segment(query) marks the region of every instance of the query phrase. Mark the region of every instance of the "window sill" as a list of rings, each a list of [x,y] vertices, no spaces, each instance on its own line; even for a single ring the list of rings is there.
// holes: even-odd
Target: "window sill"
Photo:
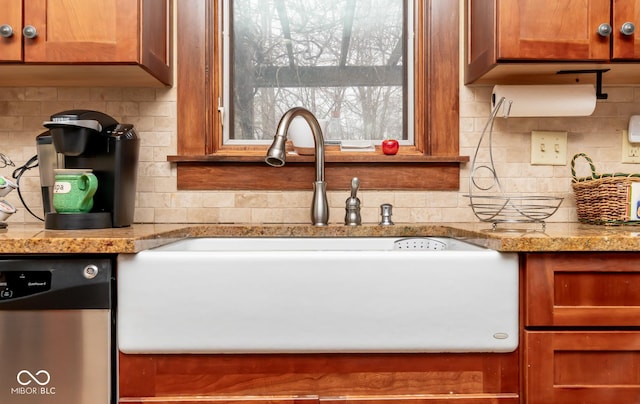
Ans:
[[[362,190],[459,190],[459,165],[470,160],[468,156],[425,156],[420,154],[404,153],[391,156],[385,155],[379,151],[373,152],[333,153],[329,151],[325,157],[325,179],[329,190],[348,189],[352,177],[360,177]],[[287,164],[279,168],[269,167],[264,161],[264,151],[261,153],[220,153],[205,156],[197,155],[189,156],[183,155],[169,156],[167,160],[177,164],[178,186],[180,190],[310,190],[315,179],[314,156],[287,155]]]
[[[420,154],[408,154],[385,155],[377,150],[374,152],[348,152],[326,153],[325,158],[325,163],[358,163],[362,164],[373,163],[384,163],[388,164],[399,163],[415,163],[419,164],[438,163],[454,163],[469,162],[469,156],[427,156]],[[217,153],[214,155],[175,155],[166,157],[169,162],[182,163],[263,163],[265,158],[264,153],[258,155],[233,153],[223,154]],[[315,161],[315,156],[311,155],[300,155],[293,153],[288,153],[286,157],[286,163],[309,163]]]

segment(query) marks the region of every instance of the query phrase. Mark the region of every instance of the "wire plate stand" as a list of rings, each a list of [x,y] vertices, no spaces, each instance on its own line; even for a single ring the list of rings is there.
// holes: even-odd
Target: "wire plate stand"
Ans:
[[[554,196],[516,195],[509,195],[504,192],[494,165],[492,147],[492,135],[495,118],[505,100],[503,97],[496,104],[483,130],[472,160],[469,182],[469,191],[468,195],[471,207],[476,217],[481,221],[492,223],[494,231],[500,223],[540,223],[545,230],[546,225],[545,220],[555,213],[562,202],[563,198]],[[489,163],[478,163],[478,155],[484,140],[487,135],[487,147],[489,158]],[[506,109],[506,117],[511,105],[509,104]]]

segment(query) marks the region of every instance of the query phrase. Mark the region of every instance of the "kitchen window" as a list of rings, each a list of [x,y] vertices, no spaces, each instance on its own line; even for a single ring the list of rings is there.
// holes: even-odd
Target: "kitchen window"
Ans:
[[[223,145],[271,144],[280,117],[293,106],[302,106],[312,111],[323,127],[324,136],[327,143],[355,140],[378,144],[386,137],[396,138],[403,144],[413,145],[413,69],[406,68],[413,65],[413,7],[404,0],[319,0],[313,1],[287,0],[224,0],[222,6],[224,40],[223,45],[223,96],[220,110],[223,122]]]
[[[268,167],[264,162],[264,154],[280,115],[292,106],[306,106],[320,119],[344,119],[339,126],[343,132],[355,139],[373,138],[378,150],[374,152],[341,152],[338,145],[327,145],[326,174],[329,189],[347,189],[352,176],[360,176],[363,189],[459,189],[459,163],[469,160],[458,151],[459,89],[459,3],[451,0],[419,0],[397,5],[393,13],[391,5],[395,0],[387,0],[390,21],[402,22],[402,28],[378,37],[357,34],[357,10],[353,15],[354,24],[345,23],[345,19],[315,18],[326,22],[327,26],[301,22],[306,12],[299,8],[309,2],[234,0],[238,5],[259,7],[260,13],[249,15],[264,22],[249,24],[254,33],[241,48],[235,50],[223,36],[224,7],[216,0],[183,0],[177,2],[178,20],[178,154],[168,159],[177,164],[179,189],[309,189],[314,176],[313,156],[288,156],[286,165],[281,168]],[[396,111],[387,117],[379,111],[364,113],[365,88],[372,94],[383,94]],[[309,30],[334,30],[321,38],[321,43],[334,42],[325,50],[331,57],[319,56],[319,44],[306,44],[313,36],[301,37],[288,30],[296,24]],[[385,136],[401,138],[403,144],[397,156],[384,156],[379,149],[379,141]],[[312,7],[315,13],[339,13],[332,8],[321,8],[320,3],[335,2],[337,8],[359,10],[361,0],[325,0]],[[357,61],[354,41],[379,41],[377,53],[360,49],[360,60],[367,54],[368,62]],[[285,41],[274,41],[269,47],[261,33],[266,27],[284,37]],[[314,75],[315,85],[302,86],[293,79],[302,72]],[[234,72],[233,64],[225,64],[224,60],[237,61],[249,57],[250,63],[234,74],[225,75],[225,71]],[[357,68],[361,72],[350,77],[346,72]],[[415,33],[413,40],[408,40],[411,24]],[[237,96],[245,96],[243,102],[230,102]],[[265,78],[280,78],[276,86]],[[311,65],[307,59],[314,59],[323,63]],[[250,118],[244,120],[235,118],[243,113]],[[363,72],[373,72],[373,77],[364,77]],[[379,121],[388,121],[389,126],[383,127]],[[243,84],[250,84],[247,89],[238,90]],[[381,120],[372,122],[370,118],[379,116]]]

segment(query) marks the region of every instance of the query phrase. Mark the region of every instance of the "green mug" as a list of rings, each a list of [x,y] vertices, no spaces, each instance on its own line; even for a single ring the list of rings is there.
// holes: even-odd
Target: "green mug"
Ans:
[[[93,208],[93,197],[98,187],[98,181],[96,177],[90,169],[55,169],[55,180],[53,192],[53,206],[57,213],[87,213]]]

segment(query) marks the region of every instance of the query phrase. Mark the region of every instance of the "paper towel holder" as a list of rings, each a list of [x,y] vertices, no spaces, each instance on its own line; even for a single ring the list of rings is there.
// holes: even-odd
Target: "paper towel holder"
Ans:
[[[611,69],[584,69],[582,70],[563,70],[557,71],[557,74],[596,74],[596,99],[608,99],[608,94],[602,92],[602,75]]]
[[[594,112],[597,102],[594,84],[565,84],[519,85],[500,85],[496,84],[492,90],[491,105],[495,107],[500,98],[504,98],[507,102],[502,104],[504,118],[511,117],[558,117],[589,116]]]

